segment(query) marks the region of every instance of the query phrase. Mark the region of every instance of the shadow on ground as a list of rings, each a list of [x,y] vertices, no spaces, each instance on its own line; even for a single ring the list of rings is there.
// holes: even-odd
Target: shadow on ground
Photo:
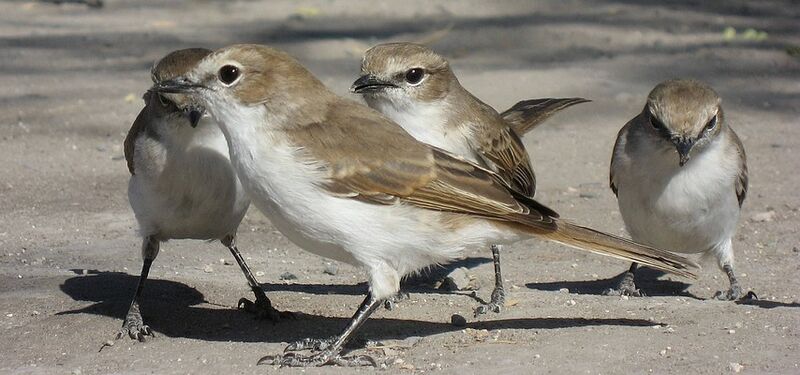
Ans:
[[[178,282],[163,280],[149,280],[140,306],[145,322],[159,335],[217,341],[258,342],[289,342],[308,337],[328,337],[339,333],[350,319],[343,317],[331,317],[308,314],[301,314],[298,320],[284,320],[278,323],[256,320],[246,313],[230,308],[220,308],[195,306],[206,302],[202,293],[191,287]],[[89,306],[79,309],[60,312],[56,315],[91,314],[113,317],[121,322],[126,312],[138,278],[124,273],[92,271],[89,275],[69,278],[61,286],[61,290],[75,300],[96,302]],[[493,330],[500,329],[551,329],[592,326],[621,326],[648,327],[654,325],[651,321],[639,319],[531,318],[527,319],[505,319],[467,323],[468,328]],[[444,322],[431,322],[380,317],[380,310],[376,319],[369,319],[363,332],[369,332],[369,340],[404,339],[410,337],[456,331],[464,329]],[[334,291],[354,292],[358,289],[364,291],[363,285],[341,286],[311,285],[302,288],[323,290],[327,287],[334,287]],[[274,290],[279,290],[279,285],[274,285]]]
[[[700,299],[687,291],[691,284],[673,280],[660,280],[658,278],[666,274],[663,272],[647,268],[639,268],[636,272],[636,285],[645,296],[681,296]],[[557,291],[566,288],[570,293],[596,295],[602,295],[608,289],[616,286],[618,282],[626,272],[624,272],[614,277],[605,279],[581,281],[565,281],[541,283],[529,283],[525,285],[531,289],[546,291]]]

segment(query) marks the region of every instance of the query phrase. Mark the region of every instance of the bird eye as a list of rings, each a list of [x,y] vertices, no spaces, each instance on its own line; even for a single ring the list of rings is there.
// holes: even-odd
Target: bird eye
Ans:
[[[717,117],[716,115],[706,124],[705,129],[706,131],[710,131],[714,129],[717,123]]]
[[[170,101],[162,95],[160,94],[157,95],[159,101],[162,106],[166,107],[170,105]]]
[[[409,84],[414,85],[420,83],[423,78],[425,73],[424,69],[420,68],[413,68],[409,70],[408,70],[405,75],[405,79]]]
[[[651,126],[656,129],[665,129],[665,125],[654,115],[651,112],[649,116]]]
[[[219,80],[226,85],[230,85],[238,79],[240,75],[240,71],[238,67],[231,65],[226,65],[221,67],[218,73]]]

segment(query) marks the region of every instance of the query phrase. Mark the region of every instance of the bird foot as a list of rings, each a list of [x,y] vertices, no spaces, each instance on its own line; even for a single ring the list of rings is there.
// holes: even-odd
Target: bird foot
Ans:
[[[491,311],[495,313],[500,313],[505,302],[505,296],[506,294],[504,288],[500,287],[496,287],[492,292],[491,299],[489,303],[483,303],[474,309],[474,317],[485,314]]]
[[[757,296],[754,292],[750,291],[743,295],[742,296],[743,292],[739,286],[735,285],[726,291],[718,291],[714,294],[713,299],[724,301],[731,301],[740,300],[744,301],[751,300],[758,300]]]
[[[144,324],[139,308],[138,304],[133,303],[130,308],[122,326],[118,332],[116,338],[118,340],[123,337],[127,336],[135,340],[142,342],[146,341],[146,337],[155,337],[155,335],[149,326]]]
[[[295,352],[304,350],[319,351],[323,351],[327,349],[337,338],[335,337],[321,339],[317,338],[305,338],[294,342],[289,344],[284,350],[284,352]]]
[[[616,286],[608,289],[603,292],[603,295],[612,296],[622,296],[643,297],[644,295],[636,286],[634,280],[634,275],[630,272],[626,272]]]
[[[270,300],[265,296],[263,297],[257,297],[255,303],[245,298],[241,298],[238,302],[237,307],[241,310],[254,315],[258,319],[264,319],[276,322],[280,321],[282,319],[297,319],[297,315],[295,313],[286,311],[279,311],[273,307]]]
[[[368,366],[377,367],[377,363],[375,359],[366,355],[342,356],[341,353],[330,350],[322,350],[321,352],[306,356],[291,352],[289,353],[274,355],[270,355],[263,357],[258,361],[257,365],[278,365],[281,367],[316,367],[330,365],[346,367],[357,367]]]

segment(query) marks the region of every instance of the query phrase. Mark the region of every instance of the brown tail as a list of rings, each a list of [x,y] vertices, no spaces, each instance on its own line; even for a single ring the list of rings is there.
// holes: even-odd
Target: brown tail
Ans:
[[[697,278],[690,268],[700,268],[697,264],[686,258],[673,253],[639,244],[633,241],[567,222],[560,219],[552,219],[556,230],[546,230],[538,225],[524,227],[538,237],[563,244],[571,247],[638,263],[642,265],[689,278]]]
[[[504,120],[510,125],[517,135],[521,136],[528,132],[558,112],[571,106],[591,101],[583,98],[545,98],[543,99],[532,99],[519,102],[501,114]]]

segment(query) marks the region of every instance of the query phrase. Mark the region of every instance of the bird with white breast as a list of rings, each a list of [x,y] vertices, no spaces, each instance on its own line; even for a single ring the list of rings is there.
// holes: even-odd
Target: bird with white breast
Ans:
[[[362,95],[367,104],[397,123],[418,140],[450,152],[496,173],[521,194],[532,198],[535,194],[536,180],[530,157],[519,135],[532,129],[557,112],[570,106],[589,101],[582,98],[548,98],[520,102],[501,115],[462,86],[446,59],[425,45],[401,42],[376,45],[365,52],[361,65],[361,76],[351,85],[351,91]],[[482,304],[475,309],[475,316],[489,311],[500,312],[505,299],[500,263],[500,245],[492,243],[491,248],[495,270],[495,286],[488,303]],[[551,216],[557,217],[556,212],[547,212]]]
[[[285,354],[263,357],[261,363],[275,363],[285,366],[362,365],[375,363],[367,356],[346,357],[342,353],[345,344],[384,300],[398,293],[401,277],[433,265],[445,263],[459,257],[465,248],[493,243],[505,244],[533,237],[558,242],[577,248],[634,261],[691,278],[693,263],[682,257],[570,223],[547,214],[552,211],[510,187],[500,175],[417,140],[392,121],[366,106],[338,97],[288,54],[261,45],[232,45],[209,54],[184,75],[153,85],[154,92],[185,94],[200,102],[216,119],[228,142],[232,164],[253,202],[285,236],[304,250],[364,268],[369,280],[369,292],[343,332],[333,339],[307,339],[289,344]],[[312,350],[310,355],[298,354],[299,350]]]
[[[649,94],[644,109],[621,129],[614,147],[610,170],[610,185],[617,198],[625,226],[633,239],[644,244],[681,253],[693,254],[698,253],[714,258],[729,280],[729,289],[715,293],[714,298],[725,300],[739,299],[743,293],[735,274],[732,242],[748,186],[748,173],[744,148],[740,139],[727,122],[723,112],[719,95],[706,84],[695,80],[677,79],[660,83]],[[634,276],[638,265],[634,262],[614,289],[609,290],[606,294],[640,295]],[[751,291],[748,296],[755,297]]]
[[[139,225],[139,233],[143,238],[142,249],[143,265],[136,291],[118,337],[127,336],[133,339],[143,340],[153,332],[143,321],[140,310],[139,301],[152,264],[158,254],[161,242],[174,239],[220,240],[229,250],[240,266],[255,296],[255,302],[242,298],[239,302],[239,306],[260,316],[275,320],[288,315],[275,310],[240,253],[235,243],[237,229],[249,206],[250,202],[231,164],[226,141],[220,129],[193,98],[180,94],[162,94],[148,91],[144,97],[145,105],[134,122],[124,142],[124,152],[131,175],[128,188],[129,201]],[[172,52],[156,63],[151,72],[152,82],[157,83],[183,74],[212,51],[206,49],[192,48]]]

